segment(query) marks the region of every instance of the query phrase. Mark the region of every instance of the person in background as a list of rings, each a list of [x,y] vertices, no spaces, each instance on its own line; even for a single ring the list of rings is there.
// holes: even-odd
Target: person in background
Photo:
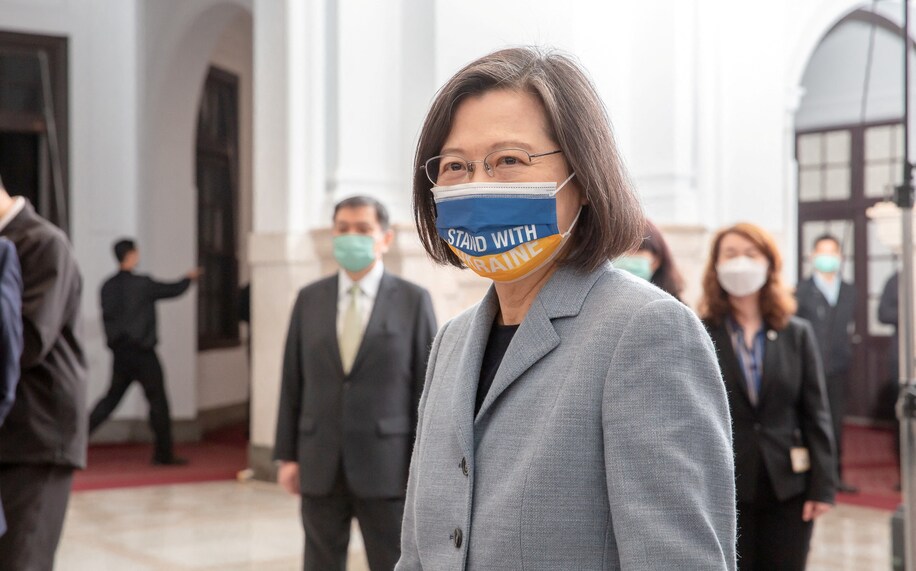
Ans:
[[[0,428],[11,409],[15,400],[15,393],[20,374],[20,360],[23,344],[23,327],[21,310],[22,300],[22,283],[21,272],[14,243],[5,238],[0,238]],[[0,501],[0,537],[6,532],[6,523],[3,511],[2,501]]]
[[[613,267],[609,261],[635,248],[643,237],[643,213],[624,169],[603,103],[584,71],[571,56],[535,48],[511,48],[488,54],[462,68],[438,91],[419,136],[413,185],[414,217],[425,249],[437,264],[469,269],[493,283],[483,299],[442,328],[431,353],[410,472],[398,571],[461,569],[593,570],[735,569],[734,471],[730,416],[711,341],[691,310],[644,281]]]
[[[646,219],[644,237],[637,249],[615,260],[614,265],[648,281],[679,300],[684,288],[683,278],[677,268],[670,250],[661,232],[655,224]]]
[[[856,290],[853,285],[844,281],[841,274],[842,260],[842,251],[839,239],[826,233],[815,240],[811,260],[814,270],[809,278],[798,284],[796,295],[798,307],[797,316],[811,322],[817,340],[824,369],[828,402],[830,407],[836,448],[838,483],[837,491],[856,494],[858,489],[842,480],[842,448],[843,420],[846,407],[846,397],[852,364],[852,336],[855,323]]]
[[[386,208],[374,198],[357,196],[336,204],[333,219],[333,253],[341,268],[337,274],[306,286],[300,291],[291,314],[284,358],[274,456],[279,463],[278,481],[288,493],[301,496],[302,523],[305,532],[304,569],[308,571],[345,570],[352,517],[359,521],[371,571],[391,571],[400,555],[400,526],[403,514],[409,464],[417,420],[416,412],[426,373],[427,358],[437,328],[430,295],[425,289],[386,272],[382,258],[394,238]]]
[[[129,387],[135,380],[140,383],[149,406],[149,423],[155,438],[152,465],[184,465],[188,460],[174,456],[169,406],[162,368],[155,348],[158,342],[155,302],[181,296],[201,274],[200,269],[193,269],[182,279],[174,283],[159,282],[147,276],[134,273],[141,257],[133,239],[121,239],[112,247],[120,270],[104,283],[101,290],[101,305],[107,343],[113,354],[111,383],[105,396],[97,402],[90,415],[89,428],[90,434],[105,422],[118,405]]]
[[[37,215],[31,204],[21,196],[11,197],[0,181],[0,235],[13,242],[18,254],[23,284],[22,304],[23,344],[16,400],[0,429],[0,483],[8,529],[0,539],[0,571],[48,571],[52,569],[68,504],[74,470],[84,468],[86,463],[86,398],[87,370],[79,332],[82,280],[70,242],[64,233],[50,222]]]
[[[894,410],[900,391],[899,336],[898,324],[899,320],[899,272],[895,272],[884,285],[877,312],[878,321],[884,324],[893,326],[894,330],[888,346],[886,359],[887,377],[885,384],[886,390],[882,393],[884,402],[890,404],[890,408]],[[894,446],[893,453],[897,466],[897,472],[900,473],[900,455],[901,441],[900,429],[895,429],[894,434]],[[901,485],[899,481],[895,486],[895,490],[901,490]]]
[[[752,224],[742,223],[721,230],[715,235],[703,279],[703,296],[700,306],[701,316],[718,350],[718,357],[732,412],[736,466],[738,511],[738,570],[804,570],[815,520],[829,510],[835,498],[836,472],[832,427],[821,365],[815,336],[809,323],[794,316],[795,300],[780,278],[782,260],[774,241],[764,230]]]

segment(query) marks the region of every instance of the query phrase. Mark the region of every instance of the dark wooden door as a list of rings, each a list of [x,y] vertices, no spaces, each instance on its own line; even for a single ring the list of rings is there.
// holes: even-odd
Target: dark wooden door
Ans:
[[[201,99],[198,120],[196,174],[198,197],[198,262],[204,272],[199,282],[198,293],[198,348],[202,350],[239,345],[238,308],[238,280],[237,239],[239,164],[238,139],[238,77],[226,71],[211,68],[205,83]]]
[[[853,343],[853,370],[848,389],[847,416],[868,421],[887,421],[893,419],[893,406],[896,393],[892,383],[895,373],[889,370],[887,354],[893,329],[877,321],[877,309],[884,285],[897,269],[897,257],[878,240],[874,225],[867,217],[866,209],[890,196],[900,177],[902,154],[902,129],[899,121],[801,132],[796,135],[796,154],[798,162],[799,202],[798,214],[799,275],[806,277],[811,275],[809,254],[817,237],[828,232],[841,240],[844,254],[843,278],[856,285],[858,295],[854,327],[849,333]]]

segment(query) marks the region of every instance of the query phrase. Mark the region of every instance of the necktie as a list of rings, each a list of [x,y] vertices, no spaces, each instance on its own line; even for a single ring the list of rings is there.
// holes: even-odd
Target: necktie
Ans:
[[[339,340],[341,360],[345,374],[349,374],[355,360],[361,341],[363,333],[363,329],[362,316],[360,311],[359,302],[360,289],[358,285],[354,284],[349,291],[349,302],[344,317]]]

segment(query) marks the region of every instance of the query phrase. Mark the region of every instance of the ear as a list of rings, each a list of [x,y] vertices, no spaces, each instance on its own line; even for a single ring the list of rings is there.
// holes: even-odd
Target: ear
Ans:
[[[380,248],[381,253],[387,253],[395,237],[394,230],[389,228],[388,230],[384,231],[382,238],[379,242]]]

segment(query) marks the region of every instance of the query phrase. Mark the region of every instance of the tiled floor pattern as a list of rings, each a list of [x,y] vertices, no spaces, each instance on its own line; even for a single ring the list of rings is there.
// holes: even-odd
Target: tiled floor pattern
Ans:
[[[302,539],[298,516],[298,503],[271,484],[221,482],[82,492],[73,495],[56,568],[60,571],[291,571],[300,569]],[[817,526],[809,569],[813,571],[884,571],[890,569],[889,512],[843,505],[827,515]],[[349,570],[367,571],[361,540],[357,531],[351,541]]]

